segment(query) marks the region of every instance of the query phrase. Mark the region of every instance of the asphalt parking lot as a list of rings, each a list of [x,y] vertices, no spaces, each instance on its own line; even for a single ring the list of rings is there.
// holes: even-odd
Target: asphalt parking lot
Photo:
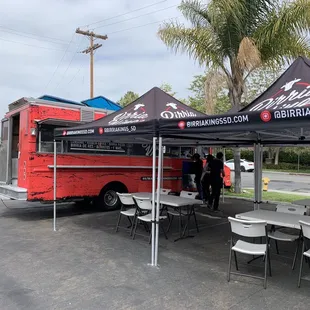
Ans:
[[[57,232],[52,232],[52,209],[48,206],[37,206],[24,209],[22,204],[12,207],[8,201],[6,208],[2,203],[0,210],[0,247],[1,251],[0,270],[0,310],[32,309],[178,309],[309,309],[310,282],[304,280],[300,289],[297,288],[298,263],[295,271],[290,270],[293,247],[280,246],[280,250],[284,256],[272,255],[272,266],[273,276],[268,279],[268,286],[265,291],[261,281],[247,278],[233,277],[230,283],[226,282],[229,242],[229,228],[226,217],[220,218],[210,218],[205,209],[197,210],[201,231],[198,235],[193,229],[194,238],[173,242],[176,233],[176,227],[172,227],[172,233],[168,234],[169,239],[160,238],[159,268],[149,267],[150,247],[147,239],[139,236],[133,241],[125,230],[114,233],[118,212],[98,213],[73,205],[61,207],[58,213]],[[225,216],[252,209],[252,204],[246,201],[227,199],[222,206]],[[246,265],[247,257],[240,257],[241,267],[245,271],[262,274],[263,261],[258,260],[250,265]],[[275,206],[264,206],[271,209]]]

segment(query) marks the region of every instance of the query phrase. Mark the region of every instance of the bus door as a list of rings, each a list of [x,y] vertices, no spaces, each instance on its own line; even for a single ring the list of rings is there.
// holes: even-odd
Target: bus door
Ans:
[[[18,171],[19,151],[19,147],[20,127],[20,114],[18,114],[12,117],[12,142],[11,161],[12,167],[11,180],[11,184],[17,186],[18,175]]]
[[[4,118],[1,122],[1,134],[0,153],[0,182],[5,183],[7,183],[8,163],[8,138],[9,124],[9,120]]]

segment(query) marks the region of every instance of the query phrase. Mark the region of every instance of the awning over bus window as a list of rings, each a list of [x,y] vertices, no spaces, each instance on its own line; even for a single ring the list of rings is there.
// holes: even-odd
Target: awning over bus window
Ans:
[[[60,127],[69,127],[76,126],[80,124],[84,124],[86,122],[76,121],[72,121],[60,119],[56,119],[48,118],[50,119],[46,119],[38,121],[37,122],[38,125],[52,125]]]

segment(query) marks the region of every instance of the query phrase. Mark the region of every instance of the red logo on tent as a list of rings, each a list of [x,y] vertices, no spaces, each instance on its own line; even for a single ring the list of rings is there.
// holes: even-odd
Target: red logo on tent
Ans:
[[[99,134],[103,134],[104,132],[104,130],[101,126],[99,129]]]
[[[181,129],[184,129],[186,125],[187,124],[183,121],[181,121],[178,123],[178,127]]]
[[[63,131],[62,135],[65,136],[67,135],[67,131]]]
[[[272,117],[270,112],[266,110],[266,111],[261,112],[260,117],[263,122],[268,122],[270,121]]]

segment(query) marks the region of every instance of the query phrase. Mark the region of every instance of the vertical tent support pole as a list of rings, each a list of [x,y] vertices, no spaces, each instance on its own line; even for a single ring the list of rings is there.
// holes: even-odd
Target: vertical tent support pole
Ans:
[[[164,154],[166,151],[166,147],[164,146],[162,146],[162,158],[161,165],[162,169],[161,176],[162,176],[161,181],[161,188],[164,188]]]
[[[151,254],[151,266],[154,266],[154,259],[155,239],[155,201],[156,181],[156,142],[157,138],[155,137],[153,137],[153,150],[152,173],[152,233],[151,231],[152,237],[152,241],[151,247],[152,245]]]
[[[54,189],[53,200],[54,200],[53,215],[53,230],[56,231],[56,201],[57,193],[56,189],[57,185],[56,179],[57,163],[57,144],[55,139],[54,142],[54,187],[53,185]]]
[[[258,181],[258,156],[257,152],[258,148],[257,149],[257,145],[255,142],[254,147],[254,210],[258,209],[257,208],[257,203],[258,199],[257,195],[258,189],[258,184],[257,179]]]
[[[163,153],[162,146],[162,137],[159,137],[159,144],[158,151],[159,149],[158,159],[158,163],[157,190],[156,209],[156,224],[155,243],[155,254],[154,263],[156,267],[158,264],[158,248],[159,230],[159,221],[160,201],[160,194],[161,180],[162,176],[161,175],[162,169],[161,164],[162,166],[162,157]]]
[[[226,154],[225,149],[225,148],[223,150],[223,165],[225,171]],[[222,195],[222,200],[224,204],[224,196],[225,182],[223,177]]]
[[[260,209],[260,205],[262,201],[262,171],[263,153],[263,148],[261,144],[259,143],[258,145],[259,161],[258,179],[258,190],[259,188],[258,197],[258,204],[257,208]]]

